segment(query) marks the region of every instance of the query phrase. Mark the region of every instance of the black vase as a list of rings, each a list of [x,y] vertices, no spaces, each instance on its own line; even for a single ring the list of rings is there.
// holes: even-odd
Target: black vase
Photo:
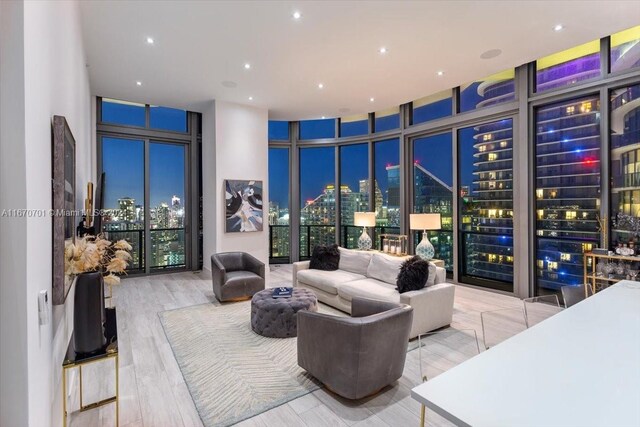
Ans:
[[[76,353],[87,354],[99,352],[105,346],[106,342],[104,331],[105,314],[104,301],[104,283],[102,274],[99,272],[89,272],[78,275],[75,286],[74,309],[74,344]]]

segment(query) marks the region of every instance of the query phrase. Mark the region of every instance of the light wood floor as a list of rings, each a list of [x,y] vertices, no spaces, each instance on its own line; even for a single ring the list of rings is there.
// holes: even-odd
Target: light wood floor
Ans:
[[[120,362],[120,427],[162,427],[203,426],[161,325],[157,314],[163,311],[203,303],[218,304],[213,295],[209,274],[205,272],[184,272],[125,279],[114,290],[114,302],[118,310],[118,327]],[[415,350],[408,353],[403,377],[394,385],[372,398],[354,402],[342,399],[325,390],[321,389],[237,424],[242,427],[323,426],[419,426],[420,405],[410,397],[410,389],[420,383],[419,352]],[[504,308],[520,308],[523,304],[518,298],[457,286],[452,327],[460,330],[475,329],[483,348],[479,312]],[[429,378],[450,368],[470,357],[468,340],[447,338],[446,343],[423,348],[423,365]],[[113,370],[98,364],[83,369],[84,387],[84,404],[113,395],[114,386]],[[114,426],[115,409],[113,404],[94,410],[71,414],[71,426]],[[292,270],[290,265],[272,266],[268,278],[268,285],[275,286],[291,281]],[[427,410],[427,424],[431,426],[447,426],[451,424],[433,412]],[[520,330],[520,325],[506,317],[498,326],[505,334]],[[77,386],[77,375],[69,378]],[[77,409],[77,399],[72,399],[72,406]]]

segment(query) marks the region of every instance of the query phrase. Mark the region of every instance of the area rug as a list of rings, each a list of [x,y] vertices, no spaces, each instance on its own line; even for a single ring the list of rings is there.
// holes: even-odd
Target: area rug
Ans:
[[[166,335],[203,423],[205,427],[227,426],[259,414],[316,390],[323,386],[297,365],[297,338],[284,339],[263,337],[253,332],[250,325],[250,301],[217,305],[209,303],[162,312],[159,316]],[[342,316],[347,315],[319,302],[319,312]],[[409,351],[417,348],[417,339],[409,343]]]
[[[250,321],[250,301],[217,305],[209,303],[162,312],[159,316],[166,335],[203,423],[206,427],[227,426],[249,418],[320,388],[321,384],[317,382],[297,365],[297,338],[282,339],[262,337],[251,330]],[[320,303],[318,311],[338,315],[346,315]]]

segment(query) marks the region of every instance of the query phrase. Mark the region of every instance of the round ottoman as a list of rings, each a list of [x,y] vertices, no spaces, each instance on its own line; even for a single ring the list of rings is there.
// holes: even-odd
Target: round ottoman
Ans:
[[[282,338],[297,337],[297,312],[301,310],[317,311],[317,299],[314,293],[310,290],[298,288],[294,288],[291,298],[272,298],[273,289],[265,289],[253,295],[251,302],[251,325],[254,332],[266,337]]]

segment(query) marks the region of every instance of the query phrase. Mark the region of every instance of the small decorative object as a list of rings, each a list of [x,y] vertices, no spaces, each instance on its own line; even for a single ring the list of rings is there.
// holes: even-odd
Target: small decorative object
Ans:
[[[258,232],[263,230],[263,205],[262,192],[263,186],[262,181],[254,180],[249,181],[245,180],[225,180],[226,225],[226,232]]]
[[[382,234],[379,236],[382,240],[383,248],[383,252],[396,256],[405,256],[407,253],[407,242],[408,238],[406,235],[394,234]],[[385,247],[387,248],[385,251]]]
[[[354,225],[360,227],[364,227],[361,235],[358,239],[358,250],[370,250],[372,247],[372,241],[370,237],[367,233],[367,227],[374,227],[376,223],[376,216],[375,212],[354,212]]]
[[[636,278],[639,272],[638,270],[633,269],[629,269],[628,271],[629,277],[630,275],[631,280],[636,281]]]
[[[52,301],[54,305],[63,304],[73,281],[73,277],[66,274],[65,263],[66,246],[74,242],[75,226],[76,219],[74,213],[76,209],[75,202],[76,187],[75,180],[75,141],[65,118],[61,116],[53,116],[52,177],[52,207],[54,214],[52,219],[53,225],[52,235],[53,249],[53,278]]]
[[[389,253],[389,239],[385,238],[384,240],[383,238],[383,252],[385,253]]]
[[[600,276],[603,274],[605,265],[605,262],[601,261],[598,261],[596,265],[596,275]]]
[[[625,271],[625,266],[624,262],[620,261],[616,266],[615,264],[615,274],[620,275],[624,275]]]
[[[441,217],[440,213],[427,213],[423,214],[410,214],[410,228],[413,230],[422,230],[423,232],[422,239],[416,248],[416,255],[425,260],[429,260],[433,258],[435,254],[435,251],[433,246],[429,240],[427,234],[427,230],[439,230],[441,227]]]
[[[75,244],[71,243],[65,247],[65,273],[73,276],[78,275],[74,300],[74,344],[76,352],[83,353],[91,353],[101,350],[105,343],[104,338],[104,283],[111,286],[120,282],[119,274],[123,274],[131,257],[130,252],[132,248],[124,239],[114,243],[100,237],[86,236],[77,240]]]

